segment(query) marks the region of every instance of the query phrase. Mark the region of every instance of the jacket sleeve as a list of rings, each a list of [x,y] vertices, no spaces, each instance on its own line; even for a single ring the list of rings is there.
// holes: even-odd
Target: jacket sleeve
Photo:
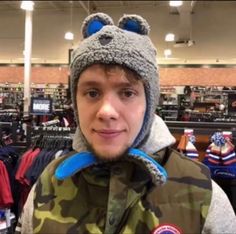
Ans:
[[[232,234],[236,234],[236,217],[234,211],[226,194],[225,193],[217,183],[212,180],[212,196],[211,203],[209,209],[208,214],[206,218],[205,224],[203,228],[202,234],[214,234],[219,233],[224,234],[222,233]]]
[[[33,222],[32,224],[33,212],[34,208],[33,201],[34,196],[35,184],[31,189],[31,190],[28,196],[25,204],[24,205],[23,210],[18,220],[18,222],[15,230],[15,234],[32,234],[33,232]]]

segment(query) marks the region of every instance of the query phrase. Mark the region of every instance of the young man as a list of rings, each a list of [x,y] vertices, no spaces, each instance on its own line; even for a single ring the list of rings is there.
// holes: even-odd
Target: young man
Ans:
[[[48,166],[32,189],[26,204],[20,221],[21,225],[17,230],[22,233],[125,233],[225,233],[236,233],[236,220],[234,212],[225,194],[216,183],[211,180],[209,170],[202,164],[189,159],[170,148],[175,141],[165,124],[155,113],[159,91],[158,78],[158,71],[156,63],[156,51],[148,35],[149,27],[146,21],[142,17],[135,15],[126,15],[121,18],[117,28],[110,17],[100,12],[87,17],[82,26],[82,31],[85,38],[74,52],[71,67],[71,90],[78,127],[75,135],[73,147],[75,151],[54,161]]]

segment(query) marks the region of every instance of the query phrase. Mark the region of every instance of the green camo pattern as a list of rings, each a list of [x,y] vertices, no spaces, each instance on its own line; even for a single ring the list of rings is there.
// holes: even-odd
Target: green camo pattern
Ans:
[[[166,184],[162,186],[153,186],[150,181],[150,177],[147,173],[145,169],[131,162],[123,161],[108,163],[101,170],[97,168],[90,168],[83,171],[68,179],[61,181],[57,180],[54,176],[55,169],[59,163],[71,154],[53,161],[43,173],[40,179],[37,183],[34,200],[34,206],[33,225],[34,233],[51,234],[55,233],[74,234],[78,233],[89,234],[96,234],[103,233],[108,234],[119,233],[126,234],[141,233],[139,234],[151,233],[159,225],[167,223],[176,226],[183,233],[201,233],[208,210],[211,198],[211,188],[210,175],[208,169],[203,165],[189,159],[175,151],[171,150],[167,163],[165,165],[168,175],[168,180]],[[157,154],[152,157],[160,158]]]

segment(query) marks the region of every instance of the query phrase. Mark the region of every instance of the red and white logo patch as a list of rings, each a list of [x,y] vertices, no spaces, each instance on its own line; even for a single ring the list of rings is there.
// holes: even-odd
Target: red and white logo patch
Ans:
[[[182,234],[182,230],[181,232],[180,228],[176,227],[175,225],[169,224],[163,224],[161,225],[160,225],[153,230],[152,234]]]

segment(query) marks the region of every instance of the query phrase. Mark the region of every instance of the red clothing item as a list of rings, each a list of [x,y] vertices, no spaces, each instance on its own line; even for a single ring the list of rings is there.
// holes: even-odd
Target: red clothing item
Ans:
[[[13,201],[11,189],[10,185],[9,176],[6,168],[4,163],[1,160],[0,163],[0,208],[10,208],[13,203]]]
[[[31,187],[27,181],[26,177],[25,179],[25,174],[28,169],[32,164],[35,157],[40,153],[40,149],[38,148],[34,149],[36,150],[30,149],[23,154],[21,158],[21,160],[16,173],[15,178],[20,184],[20,193],[19,208],[20,213],[27,199]]]
[[[25,152],[22,156],[20,160],[21,160],[17,169],[16,176],[15,174],[15,179],[19,181],[20,179],[21,174],[22,170],[22,169],[24,166],[26,161],[29,154],[33,152],[32,148],[31,150],[30,148],[29,150]]]
[[[28,169],[32,164],[35,157],[39,154],[41,150],[38,148],[36,148],[36,149],[32,151],[32,149],[27,151],[22,157],[23,157],[20,163],[20,165],[17,171],[15,178],[22,184],[28,184],[25,177],[25,174]]]

